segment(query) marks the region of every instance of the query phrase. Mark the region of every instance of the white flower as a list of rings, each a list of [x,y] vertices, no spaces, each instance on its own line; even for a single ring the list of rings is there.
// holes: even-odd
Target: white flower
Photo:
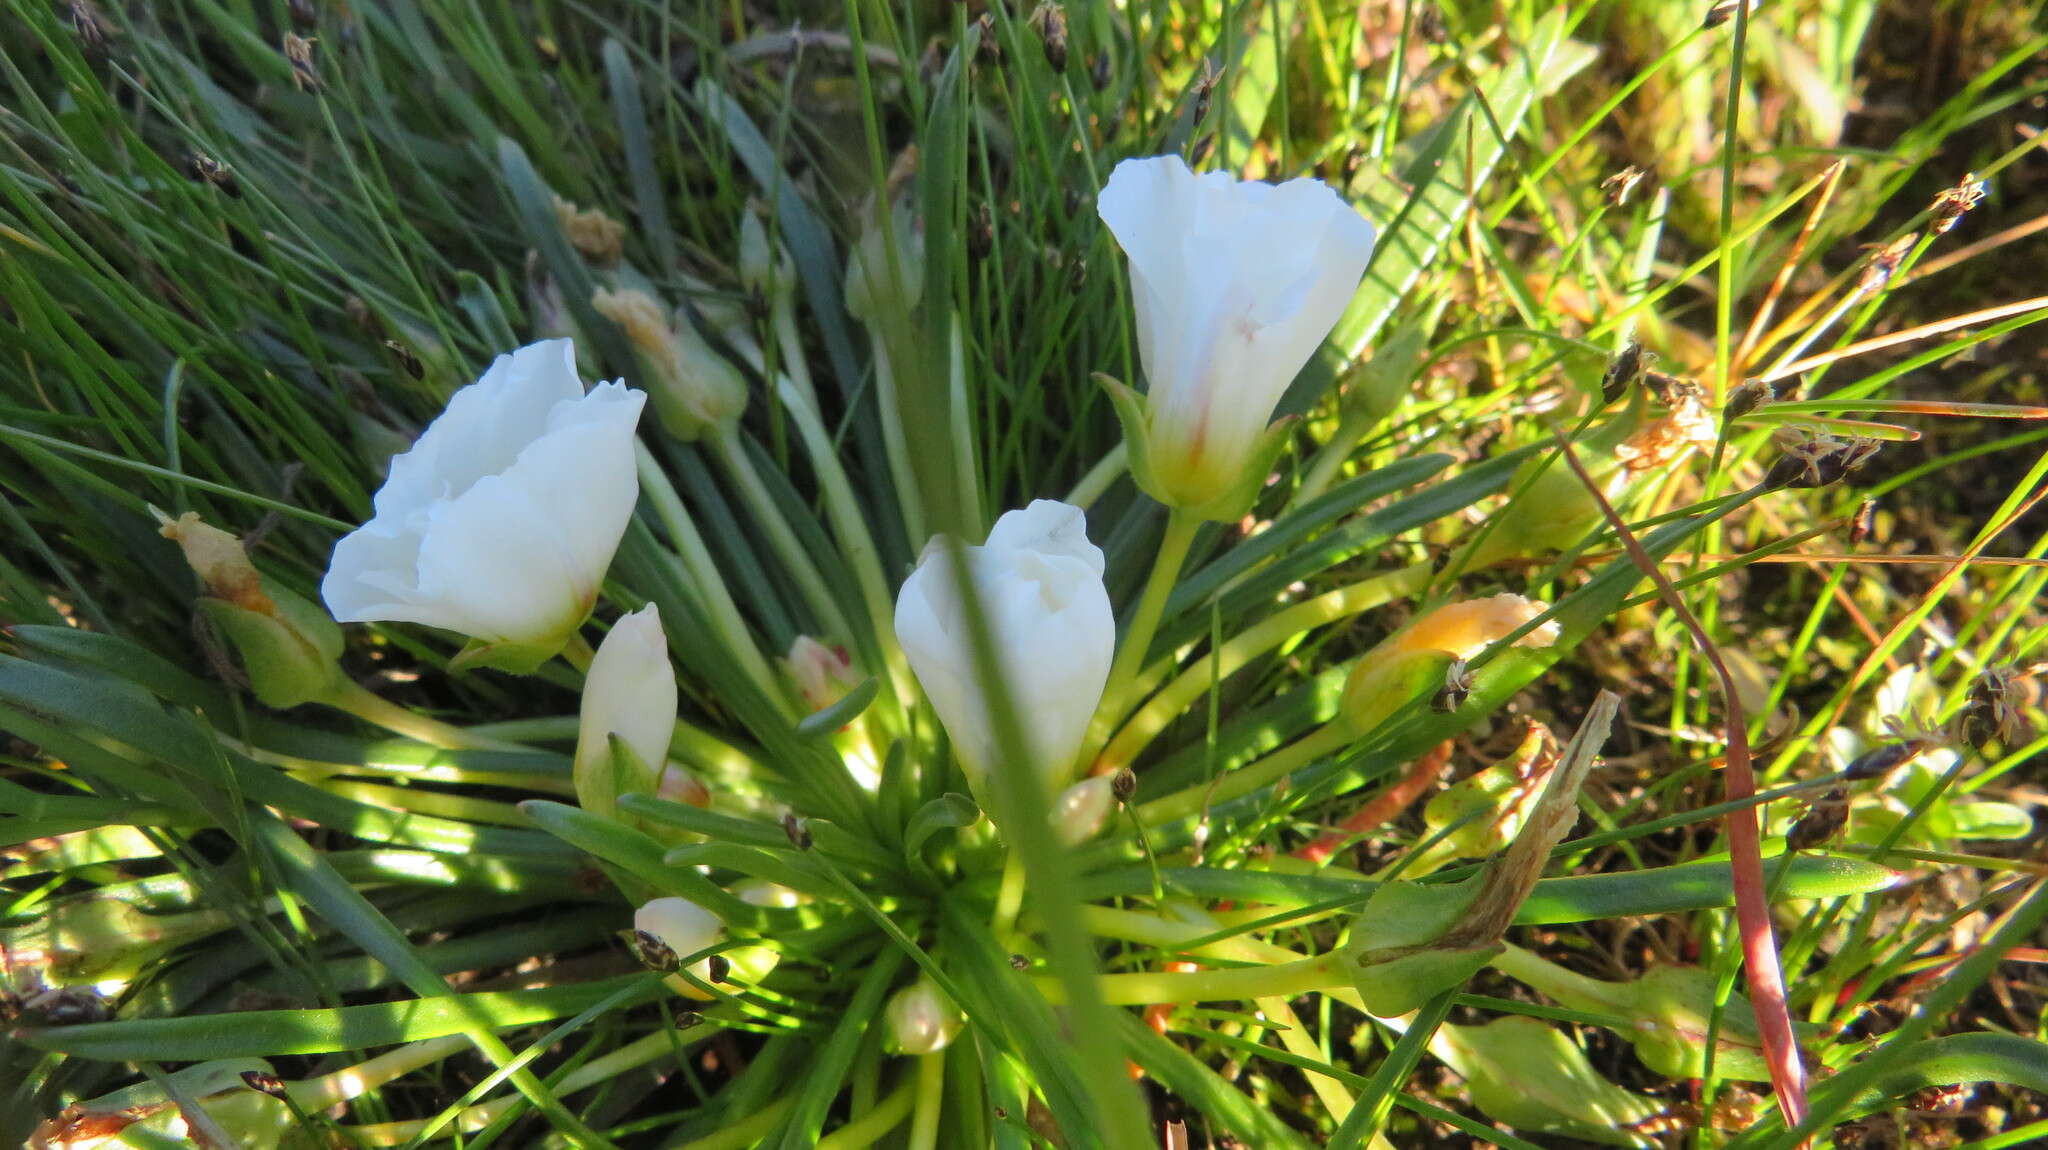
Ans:
[[[1098,199],[1098,212],[1128,256],[1140,352],[1148,386],[1144,460],[1154,494],[1175,506],[1198,507],[1226,497],[1241,485],[1280,398],[1347,308],[1373,249],[1374,227],[1318,180],[1298,179],[1276,185],[1235,180],[1222,171],[1196,176],[1177,155],[1120,162]]]
[[[589,612],[638,496],[632,437],[646,396],[615,381],[583,393],[570,340],[551,340],[499,357],[479,381],[459,390],[409,451],[392,459],[388,479],[374,497],[375,517],[337,543],[321,594],[338,621],[410,621],[457,631],[498,652],[501,665],[536,665],[561,649]]]
[[[677,685],[657,607],[652,603],[619,619],[600,644],[589,666],[582,693],[574,774],[578,800],[586,810],[609,816],[614,812],[616,795],[623,791],[656,792],[674,731],[678,701]],[[646,773],[642,778],[618,778],[610,747],[613,734],[635,753]]]
[[[1113,655],[1115,622],[1102,579],[1103,553],[1087,539],[1083,511],[1058,501],[1041,500],[1001,516],[984,546],[963,548],[972,582],[992,636],[995,652],[1025,737],[1028,763],[1051,787],[1064,779],[1100,700]],[[899,593],[895,623],[898,639],[971,777],[978,781],[999,758],[990,714],[978,677],[969,617],[945,548],[935,540]]]

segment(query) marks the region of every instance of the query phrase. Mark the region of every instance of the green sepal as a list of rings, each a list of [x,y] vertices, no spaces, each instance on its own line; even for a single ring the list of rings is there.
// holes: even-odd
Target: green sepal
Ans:
[[[1096,372],[1093,377],[1109,396],[1120,423],[1126,447],[1128,468],[1136,485],[1144,492],[1162,504],[1173,505],[1160,488],[1150,465],[1148,442],[1150,417],[1147,398],[1107,373]]]
[[[1494,943],[1486,946],[1451,950],[1429,949],[1359,969],[1355,981],[1365,1008],[1376,1017],[1393,1018],[1413,1012],[1440,993],[1463,985],[1503,950],[1502,944]]]
[[[342,681],[338,661],[344,644],[340,628],[326,612],[290,591],[279,588],[266,578],[262,588],[274,606],[274,613],[252,610],[222,599],[202,595],[195,604],[237,651],[254,694],[266,707],[285,709],[329,697]]]
[[[472,637],[450,661],[448,670],[459,673],[479,668],[489,668],[520,675],[531,674],[559,653],[565,644],[524,644],[509,642],[487,642]]]
[[[1430,885],[1397,881],[1381,885],[1361,910],[1345,952],[1355,984],[1368,1011],[1378,1017],[1394,1017],[1414,1011],[1435,995],[1463,984],[1502,951],[1500,943],[1491,941],[1475,946],[1437,946],[1464,919],[1483,886],[1477,877],[1459,883]]]
[[[621,737],[609,733],[607,752],[577,756],[574,771],[574,787],[579,806],[586,811],[603,817],[617,819],[617,796],[623,793],[655,793],[660,777]],[[639,827],[639,820],[627,818],[620,821]]]

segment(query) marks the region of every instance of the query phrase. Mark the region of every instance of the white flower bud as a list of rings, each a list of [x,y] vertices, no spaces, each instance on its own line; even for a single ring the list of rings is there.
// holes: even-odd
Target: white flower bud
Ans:
[[[959,1011],[937,986],[927,979],[921,979],[896,993],[885,1007],[888,1045],[896,1052],[908,1055],[924,1055],[942,1050],[955,1038],[964,1020]]]

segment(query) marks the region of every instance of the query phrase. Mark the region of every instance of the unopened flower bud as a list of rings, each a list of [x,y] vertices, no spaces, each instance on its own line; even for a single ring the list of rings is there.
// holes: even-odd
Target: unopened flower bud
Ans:
[[[663,768],[654,793],[664,800],[702,808],[709,805],[710,795],[705,785],[688,771],[674,763],[669,763]]]
[[[1746,379],[1731,392],[1722,412],[1723,421],[1732,421],[1752,412],[1770,401],[1774,393],[1769,385],[1757,379]]]
[[[1128,803],[1137,791],[1137,778],[1134,772],[1127,766],[1118,769],[1111,777],[1112,790],[1119,803]]]
[[[755,212],[749,211],[742,217],[739,240],[738,266],[741,285],[750,291],[770,300],[794,290],[796,279],[793,263],[787,251],[778,243],[771,243],[766,226]]]
[[[1091,64],[1090,78],[1093,87],[1098,92],[1107,88],[1112,76],[1112,59],[1107,51],[1096,53]]]
[[[338,661],[344,644],[340,629],[328,614],[302,597],[266,581],[249,561],[239,538],[202,522],[196,513],[188,512],[174,520],[157,511],[163,537],[178,542],[187,561],[206,587],[196,606],[238,652],[253,693],[267,706],[282,709],[326,698],[343,683]]]
[[[960,1012],[940,989],[928,979],[921,979],[897,992],[886,1005],[887,1045],[895,1052],[907,1055],[925,1055],[943,1050],[956,1036],[963,1022]]]
[[[573,778],[579,804],[590,813],[611,817],[616,813],[616,797],[623,792],[655,792],[674,730],[677,705],[677,687],[657,606],[652,604],[619,619],[597,649],[584,680]]]
[[[625,226],[598,208],[580,209],[573,203],[556,196],[552,205],[558,224],[573,246],[588,259],[603,265],[617,264],[622,257]]]
[[[634,288],[600,289],[591,297],[594,310],[619,324],[649,373],[648,390],[664,428],[679,440],[694,441],[712,427],[735,423],[747,404],[747,386],[737,369],[711,348],[694,327],[643,291]]]
[[[695,955],[717,945],[724,937],[724,925],[716,915],[682,897],[669,896],[653,899],[636,909],[634,924],[636,943],[642,935],[666,948],[670,960],[680,964]],[[708,994],[688,984],[687,979],[671,978],[669,984],[691,997],[708,998]],[[706,982],[712,982],[709,960],[699,960],[688,967],[689,973]],[[649,956],[660,959],[660,950],[642,943],[643,961]]]
[[[1613,356],[1602,375],[1602,400],[1604,404],[1612,404],[1624,396],[1631,386],[1641,382],[1649,363],[1656,358],[1654,354],[1646,352],[1638,342],[1631,340]]]
[[[783,663],[806,706],[814,712],[831,706],[864,680],[856,670],[845,648],[837,645],[828,645],[806,635],[798,635]]]
[[[1481,1026],[1442,1025],[1431,1043],[1431,1050],[1463,1077],[1473,1105],[1490,1118],[1522,1132],[1551,1134],[1609,1143],[1616,1142],[1618,1133],[1656,1118],[1665,1111],[1657,1101],[1608,1082],[1593,1066],[1584,1051],[1545,1021],[1521,1015],[1508,1015]],[[1651,1145],[1631,1139],[1624,1144]]]
[[[747,878],[734,883],[729,892],[741,901],[754,906],[775,909],[792,909],[809,901],[809,897],[788,887],[761,878]]]
[[[851,316],[864,322],[877,322],[890,312],[906,317],[918,307],[923,292],[925,255],[922,228],[906,206],[899,205],[891,209],[886,229],[879,212],[873,205],[867,210],[861,234],[848,256],[843,292],[846,309]]]
[[[1055,835],[1064,846],[1076,846],[1094,837],[1101,829],[1117,801],[1111,777],[1093,776],[1069,786],[1056,799],[1052,816]]]

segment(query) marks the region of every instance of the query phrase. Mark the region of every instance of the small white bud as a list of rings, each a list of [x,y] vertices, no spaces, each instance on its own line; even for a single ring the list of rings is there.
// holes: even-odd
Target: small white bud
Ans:
[[[1116,802],[1112,781],[1109,776],[1095,776],[1083,780],[1065,789],[1054,802],[1053,827],[1056,836],[1064,846],[1076,846],[1092,838],[1101,830]]]
[[[933,983],[923,978],[895,994],[884,1010],[888,1026],[888,1045],[899,1054],[917,1055],[934,1053],[948,1046],[960,1029],[963,1019],[959,1011]]]

